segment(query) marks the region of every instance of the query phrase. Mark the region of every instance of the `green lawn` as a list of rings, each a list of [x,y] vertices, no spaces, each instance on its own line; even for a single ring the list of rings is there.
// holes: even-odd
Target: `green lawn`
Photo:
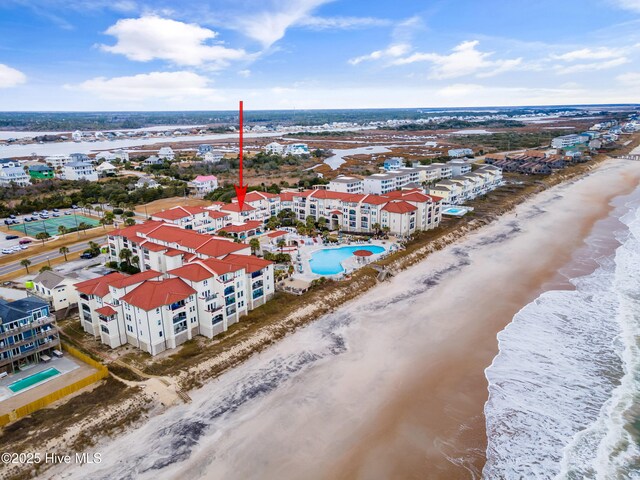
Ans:
[[[69,229],[74,228],[82,222],[93,227],[99,225],[99,222],[95,219],[80,215],[63,215],[56,218],[51,218],[44,220],[39,220],[34,222],[24,223],[17,225],[13,225],[8,228],[23,233],[28,236],[34,237],[41,232],[47,232],[50,236],[58,235],[58,227],[63,225]]]

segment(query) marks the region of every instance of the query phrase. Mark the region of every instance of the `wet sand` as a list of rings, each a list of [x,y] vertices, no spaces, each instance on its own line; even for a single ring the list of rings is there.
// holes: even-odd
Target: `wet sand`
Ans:
[[[514,314],[546,289],[564,283],[559,273],[584,243],[597,221],[609,216],[612,198],[631,192],[640,182],[640,162],[608,161],[585,178],[543,192],[501,219],[440,251],[329,315],[288,337],[192,394],[193,403],[173,408],[118,439],[98,446],[104,457],[101,465],[67,468],[61,478],[126,478],[135,470],[134,478],[217,479],[442,479],[479,478],[485,459],[486,440],[483,410],[488,394],[484,372],[498,352],[496,334],[510,322]]]
[[[486,435],[483,408],[487,398],[487,384],[484,372],[498,352],[496,336],[521,308],[547,290],[574,288],[567,280],[567,272],[561,273],[580,249],[598,221],[605,244],[600,246],[602,253],[611,252],[620,244],[613,238],[606,239],[606,230],[619,223],[615,218],[606,218],[614,208],[610,203],[614,198],[631,193],[640,183],[640,165],[625,165],[615,173],[600,171],[573,185],[561,188],[565,197],[557,206],[565,210],[555,213],[555,228],[539,227],[538,239],[519,252],[512,251],[501,261],[497,258],[490,271],[479,272],[475,283],[476,289],[467,293],[464,304],[452,305],[447,298],[442,298],[442,305],[429,307],[442,310],[442,315],[455,311],[455,321],[462,327],[429,351],[420,364],[430,366],[404,379],[405,388],[386,404],[359,434],[363,440],[344,454],[325,478],[428,478],[433,479],[480,478],[485,459]],[[596,268],[597,264],[574,258],[571,276],[588,274]],[[516,210],[520,213],[527,209],[526,205]],[[524,263],[516,263],[519,257]]]

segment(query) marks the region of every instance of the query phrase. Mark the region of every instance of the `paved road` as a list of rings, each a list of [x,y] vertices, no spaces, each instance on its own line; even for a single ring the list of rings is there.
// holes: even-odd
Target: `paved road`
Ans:
[[[63,257],[57,250],[58,249],[35,255],[29,258],[33,265],[47,261],[47,259],[52,260]],[[0,267],[0,275],[3,275],[24,269],[19,260],[6,264],[2,264]],[[89,245],[89,240],[67,246],[71,254],[73,252],[83,251],[87,249]],[[106,236],[103,236],[90,240],[99,244],[100,245],[106,243]],[[0,263],[4,263],[4,261],[10,261],[10,255],[5,255],[0,258]]]

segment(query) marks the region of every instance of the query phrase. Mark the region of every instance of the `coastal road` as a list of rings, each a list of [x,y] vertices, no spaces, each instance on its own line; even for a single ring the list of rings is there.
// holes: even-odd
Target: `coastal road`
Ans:
[[[57,249],[32,256],[29,259],[34,265],[48,260],[52,260],[63,257]],[[0,266],[0,275],[3,275],[15,272],[24,268],[19,260]],[[89,240],[81,242],[77,243],[68,246],[70,253],[81,251],[83,251],[89,248]],[[106,236],[103,236],[90,240],[101,245],[106,242]],[[10,255],[6,255],[1,258],[0,261],[9,260],[10,262]]]

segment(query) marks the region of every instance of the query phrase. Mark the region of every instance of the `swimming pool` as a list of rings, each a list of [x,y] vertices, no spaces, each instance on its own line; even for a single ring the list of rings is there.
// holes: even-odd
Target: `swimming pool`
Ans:
[[[337,248],[331,248],[319,250],[313,253],[309,262],[312,272],[319,275],[333,275],[343,273],[344,269],[341,262],[353,256],[353,252],[359,250],[366,250],[375,254],[379,254],[385,251],[384,247],[372,245],[359,245],[355,246],[348,246]]]
[[[60,374],[60,371],[54,368],[50,368],[29,376],[10,384],[8,388],[15,393],[45,381],[51,378]]]
[[[468,209],[463,207],[462,208],[450,207],[442,211],[442,214],[447,215],[461,216],[467,213]]]

